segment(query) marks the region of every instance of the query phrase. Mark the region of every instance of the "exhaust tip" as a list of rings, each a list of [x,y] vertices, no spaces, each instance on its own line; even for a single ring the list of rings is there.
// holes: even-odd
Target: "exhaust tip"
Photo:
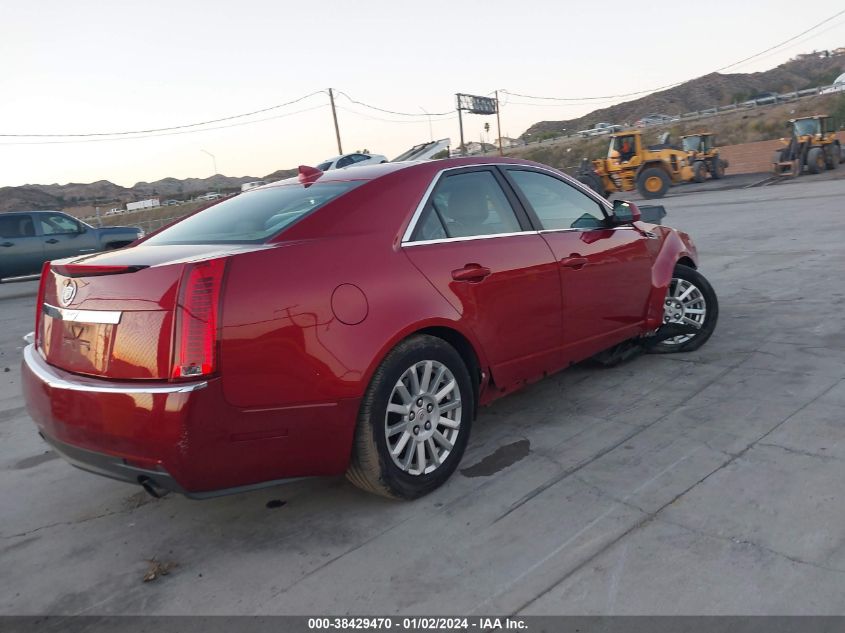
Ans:
[[[147,476],[138,476],[138,482],[148,494],[154,498],[159,499],[167,495],[169,491],[157,485],[154,480]]]

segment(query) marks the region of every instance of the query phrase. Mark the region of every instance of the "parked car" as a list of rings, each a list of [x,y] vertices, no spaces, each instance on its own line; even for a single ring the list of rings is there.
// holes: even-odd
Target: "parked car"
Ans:
[[[679,120],[679,118],[663,114],[653,113],[642,118],[635,122],[635,127],[646,127],[654,125],[660,125]]]
[[[133,227],[107,227],[95,228],[67,214],[58,211],[0,212],[0,281],[15,277],[39,274],[45,261],[81,255],[88,255],[105,250],[118,249],[131,243],[143,236],[143,230]]]
[[[183,202],[178,200],[172,199],[165,201],[164,206],[175,206],[183,204]]]
[[[317,165],[317,169],[325,172],[332,169],[339,169],[352,166],[360,166],[364,165],[384,163],[388,162],[386,156],[377,154],[359,153],[349,153],[329,158]]]
[[[197,201],[211,201],[223,198],[224,197],[221,193],[215,192],[209,192],[197,197],[196,198]]]
[[[348,173],[301,168],[299,177],[250,190],[185,218],[125,250],[52,263],[41,279],[33,345],[25,347],[21,380],[28,410],[43,438],[72,464],[93,472],[144,486],[152,494],[175,491],[196,497],[239,491],[293,477],[346,474],[356,486],[385,496],[413,499],[444,484],[461,460],[478,407],[597,353],[606,361],[638,345],[662,352],[697,350],[714,331],[718,310],[716,294],[697,269],[697,252],[687,233],[643,222],[635,205],[617,201],[612,205],[562,172],[528,161],[485,157],[365,166]]]
[[[598,123],[592,128],[578,132],[579,135],[583,137],[588,137],[609,134],[623,129],[621,125],[604,122]]]
[[[831,94],[845,91],[845,73],[844,73],[837,77],[833,84],[827,87],[820,90],[819,94]]]
[[[265,180],[254,181],[241,184],[241,192],[247,191],[253,188],[267,184]]]

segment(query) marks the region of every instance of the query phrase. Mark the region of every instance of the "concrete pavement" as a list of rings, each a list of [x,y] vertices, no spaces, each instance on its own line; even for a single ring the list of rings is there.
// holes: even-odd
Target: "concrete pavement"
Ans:
[[[246,494],[199,502],[173,496],[156,501],[133,487],[77,471],[47,450],[25,413],[19,391],[20,337],[31,328],[35,285],[0,286],[0,566],[9,573],[0,574],[0,614],[314,614],[337,613],[424,614],[845,614],[845,418],[845,280],[845,181],[806,181],[784,187],[690,193],[665,199],[666,223],[691,232],[700,250],[702,272],[713,282],[721,302],[720,324],[707,346],[692,354],[644,356],[610,370],[579,365],[482,410],[460,469],[445,487],[414,503],[393,502],[362,493],[342,480],[308,480]],[[176,565],[169,574],[147,584],[141,581],[152,559]]]

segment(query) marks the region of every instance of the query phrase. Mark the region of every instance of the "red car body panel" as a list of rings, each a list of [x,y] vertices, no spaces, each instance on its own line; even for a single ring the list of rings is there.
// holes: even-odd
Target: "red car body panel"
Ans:
[[[557,370],[560,366],[561,297],[558,269],[546,244],[538,234],[523,234],[510,237],[450,243],[428,244],[405,248],[405,254],[449,303],[482,343],[494,383],[501,389],[509,389]],[[468,265],[475,264],[488,268],[491,273],[481,282],[464,282],[453,279],[452,273]]]
[[[118,323],[79,323],[71,315],[42,315],[39,349],[26,348],[22,383],[28,409],[40,432],[76,465],[124,480],[147,478],[184,493],[197,495],[293,477],[342,474],[348,465],[360,402],[379,363],[396,344],[415,332],[429,331],[464,343],[482,404],[621,341],[658,328],[662,315],[662,302],[675,264],[683,258],[695,263],[696,253],[687,236],[669,228],[644,224],[588,231],[531,231],[485,239],[402,245],[402,238],[433,181],[443,170],[480,164],[478,159],[460,159],[416,164],[386,164],[324,175],[330,181],[353,176],[364,183],[301,219],[264,244],[224,245],[147,245],[144,240],[132,248],[73,260],[76,264],[141,267],[122,274],[77,277],[70,310],[119,312]],[[218,361],[212,375],[172,380],[178,304],[185,268],[200,260],[226,259],[219,313]],[[68,277],[53,270],[43,278],[43,303],[58,309]],[[473,265],[490,269],[483,279],[455,280],[455,274]],[[534,164],[507,159],[484,159],[484,163]]]

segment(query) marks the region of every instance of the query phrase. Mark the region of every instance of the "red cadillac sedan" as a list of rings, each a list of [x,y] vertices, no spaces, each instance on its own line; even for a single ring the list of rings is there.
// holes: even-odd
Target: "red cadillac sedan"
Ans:
[[[410,500],[443,485],[461,459],[479,406],[583,359],[637,346],[663,352],[696,350],[712,335],[719,310],[713,288],[698,271],[696,250],[686,233],[642,221],[635,204],[609,203],[561,172],[532,162],[485,157],[369,166],[326,172],[304,167],[296,178],[256,188],[194,214],[125,249],[45,264],[37,302],[34,342],[23,350],[23,386],[28,410],[43,438],[73,466],[142,486],[155,496],[172,490],[195,498],[231,493],[292,478],[344,474],[361,489]]]

